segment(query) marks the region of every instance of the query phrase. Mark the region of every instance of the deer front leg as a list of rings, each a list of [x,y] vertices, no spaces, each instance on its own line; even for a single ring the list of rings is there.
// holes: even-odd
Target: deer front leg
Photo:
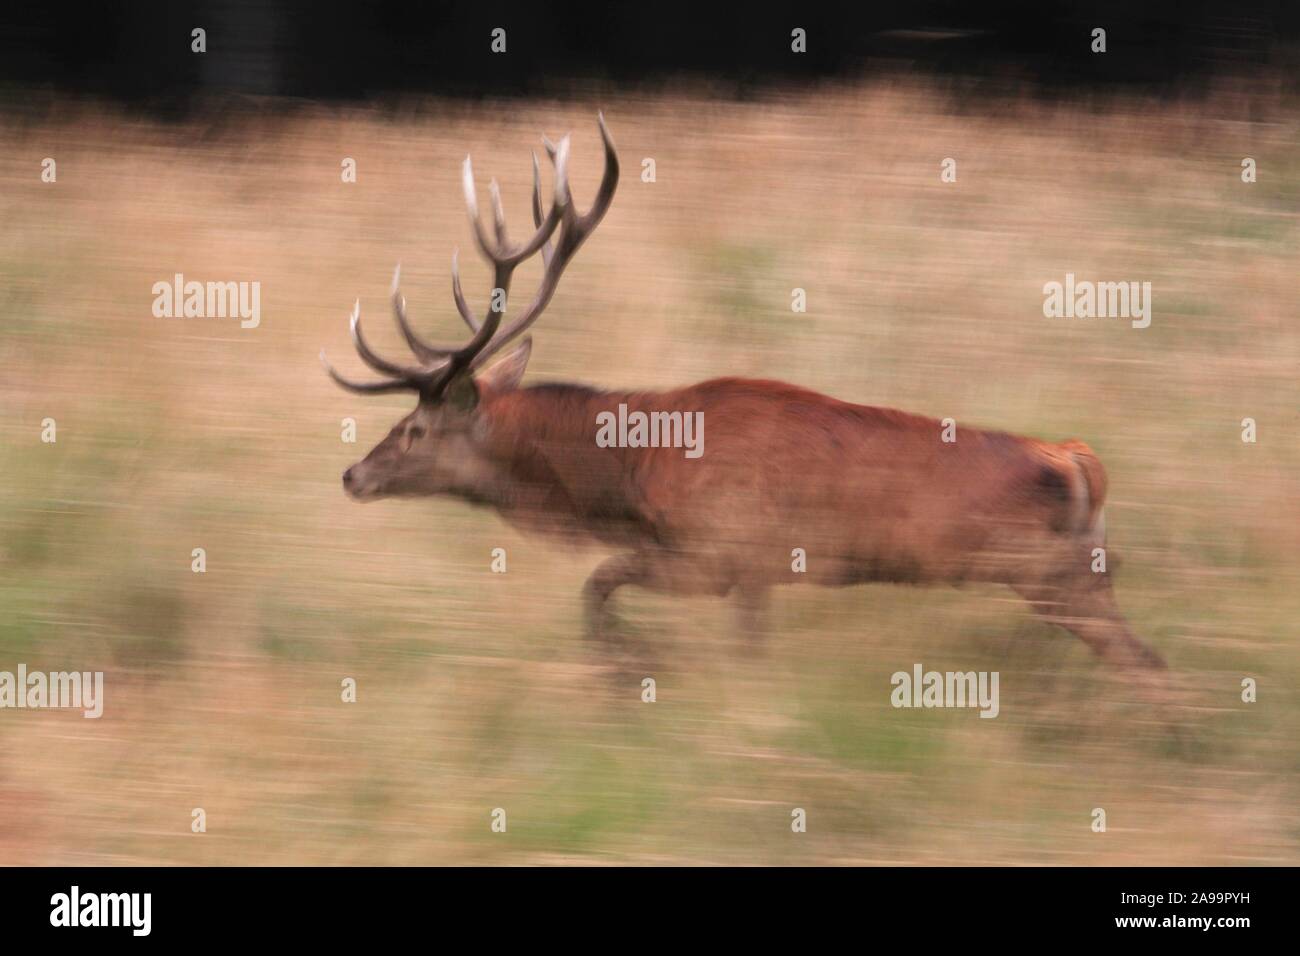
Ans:
[[[613,592],[620,587],[630,584],[661,592],[682,595],[706,594],[724,597],[730,590],[733,582],[722,569],[727,565],[714,556],[661,549],[654,549],[613,556],[599,565],[587,580],[583,592],[587,636],[607,644],[612,643],[612,627],[606,605]]]
[[[612,643],[613,635],[612,621],[606,607],[608,599],[616,589],[624,585],[641,583],[646,575],[646,557],[641,553],[615,555],[601,563],[591,574],[584,585],[583,596],[585,626],[588,639],[607,644]]]

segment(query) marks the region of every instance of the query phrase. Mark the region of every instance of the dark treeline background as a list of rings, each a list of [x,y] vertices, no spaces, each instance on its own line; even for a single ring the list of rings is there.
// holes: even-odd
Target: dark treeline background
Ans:
[[[768,84],[904,70],[1006,81],[1047,94],[1093,87],[1147,87],[1156,92],[1193,92],[1219,76],[1248,74],[1271,67],[1294,83],[1300,5],[1290,0],[1244,0],[1218,5],[1190,0],[1070,2],[1035,0],[908,0],[904,3],[693,5],[659,3],[505,3],[480,0],[322,0],[144,0],[101,2],[7,3],[0,14],[0,83],[23,89],[39,87],[93,94],[155,109],[183,108],[199,94],[228,93],[346,100],[402,92],[471,96],[562,92],[573,79],[640,84],[698,80],[727,84],[739,96]],[[796,26],[808,30],[808,53],[798,56],[790,51],[790,30]],[[1089,52],[1091,29],[1106,28],[1108,51],[1103,58]],[[507,30],[507,56],[489,51],[491,30]],[[192,28],[207,30],[207,53],[190,53]]]

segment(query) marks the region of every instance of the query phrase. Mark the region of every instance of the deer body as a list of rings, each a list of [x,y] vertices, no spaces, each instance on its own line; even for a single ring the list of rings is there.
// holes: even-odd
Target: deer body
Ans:
[[[493,508],[519,528],[594,541],[619,550],[594,571],[584,591],[589,633],[609,636],[606,602],[616,589],[629,584],[672,594],[738,595],[745,628],[759,630],[765,594],[773,585],[805,582],[833,587],[871,582],[930,584],[978,581],[1008,584],[1048,620],[1070,629],[1107,661],[1159,667],[1161,659],[1132,634],[1115,604],[1107,572],[1094,570],[1094,549],[1104,547],[1105,472],[1089,448],[1079,441],[1054,443],[992,431],[959,427],[953,441],[943,441],[940,421],[888,409],[851,404],[782,382],[724,378],[665,392],[604,392],[568,384],[519,387],[532,345],[527,337],[498,363],[479,372],[482,361],[528,327],[548,301],[565,263],[604,213],[617,180],[617,161],[602,119],[608,169],[596,205],[585,217],[575,214],[563,172],[568,141],[547,149],[556,165],[556,200],[549,216],[542,216],[539,180],[534,179],[534,238],[511,248],[494,188],[495,244],[480,223],[466,160],[466,193],[480,248],[496,265],[496,289],[505,289],[516,262],[540,249],[547,263],[541,292],[503,335],[494,337],[501,315],[492,311],[480,324],[467,309],[453,265],[455,302],[475,336],[461,349],[430,347],[410,331],[401,297],[394,291],[395,316],[423,367],[403,368],[373,355],[359,333],[359,312],[353,312],[353,336],[363,360],[393,378],[365,386],[330,372],[340,384],[357,391],[415,390],[421,401],[366,458],[344,474],[344,486],[354,498],[445,494]],[[689,458],[680,447],[600,447],[597,422],[622,405],[627,411],[701,413],[708,434],[707,451]],[[561,228],[555,251],[549,240]]]
[[[520,388],[485,398],[483,411],[492,437],[486,447],[510,490],[497,504],[504,518],[535,529],[559,518],[606,544],[628,541],[702,553],[717,549],[735,552],[707,577],[729,577],[728,567],[774,583],[791,581],[790,551],[797,546],[814,555],[807,579],[824,585],[879,580],[920,583],[992,577],[1004,566],[988,550],[1013,524],[1030,531],[1087,533],[1094,499],[1105,489],[1089,489],[1087,474],[1073,456],[1091,456],[1085,445],[1063,446],[992,432],[963,428],[956,443],[940,442],[941,422],[886,409],[850,404],[781,382],[724,378],[665,393],[600,392],[572,385]],[[682,409],[702,411],[711,437],[706,455],[690,460],[677,448],[598,447],[595,441],[597,415],[622,403],[635,410]]]

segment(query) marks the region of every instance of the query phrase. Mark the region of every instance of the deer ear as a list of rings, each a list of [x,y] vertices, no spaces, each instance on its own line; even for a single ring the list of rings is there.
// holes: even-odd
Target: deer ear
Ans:
[[[532,341],[530,336],[525,338],[500,361],[478,376],[479,383],[494,391],[505,391],[517,388],[521,380],[530,357]]]
[[[457,411],[468,412],[477,406],[479,396],[477,386],[471,375],[462,374],[455,377],[449,384],[443,396],[444,403]]]

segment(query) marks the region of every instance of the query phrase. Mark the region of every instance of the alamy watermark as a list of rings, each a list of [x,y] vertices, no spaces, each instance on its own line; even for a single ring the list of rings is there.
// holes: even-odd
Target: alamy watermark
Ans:
[[[56,927],[130,927],[134,936],[148,936],[151,931],[151,893],[82,893],[79,886],[72,885],[69,893],[56,893],[51,898],[50,925]]]
[[[967,707],[980,709],[980,718],[997,718],[999,711],[999,672],[950,672],[924,671],[921,663],[915,663],[912,672],[898,671],[891,676],[891,703],[894,708],[936,708]]]
[[[240,328],[256,328],[260,323],[260,282],[212,282],[186,281],[182,273],[176,273],[172,282],[161,281],[154,283],[151,290],[154,296],[152,314],[159,318],[241,318]]]
[[[26,664],[19,664],[17,672],[0,671],[0,708],[38,709],[59,708],[83,709],[83,717],[94,720],[102,716],[104,701],[104,672],[28,672]]]
[[[704,412],[628,411],[627,403],[619,403],[617,412],[603,411],[596,415],[596,443],[598,447],[657,448],[661,447],[682,448],[687,459],[699,459],[704,453]]]
[[[1107,282],[1077,281],[1073,273],[1067,273],[1064,283],[1053,281],[1043,285],[1044,300],[1043,315],[1049,318],[1132,318],[1132,328],[1145,329],[1151,324],[1151,282]]]

